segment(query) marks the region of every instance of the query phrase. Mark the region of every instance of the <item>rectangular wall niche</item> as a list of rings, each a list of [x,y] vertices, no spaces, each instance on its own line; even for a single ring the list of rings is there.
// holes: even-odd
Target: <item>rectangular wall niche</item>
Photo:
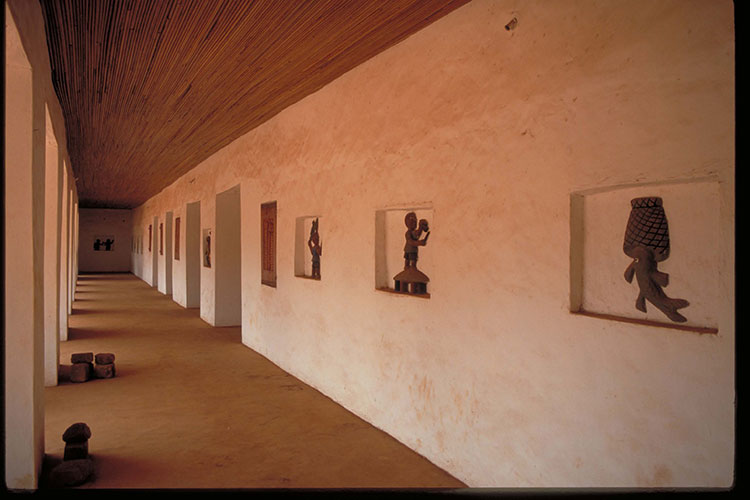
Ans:
[[[431,205],[376,210],[375,217],[375,288],[378,290],[425,298],[429,298],[431,293],[408,294],[395,291],[394,276],[404,270],[405,261],[404,254],[407,227],[405,223],[405,217],[410,212],[415,212],[418,221],[426,218],[432,231],[434,222],[433,218],[434,212]],[[417,269],[432,279],[435,272],[433,264],[434,256],[431,246],[435,243],[430,239],[426,245],[418,247],[418,254]],[[427,284],[428,293],[431,287]],[[422,234],[421,239],[426,235]]]
[[[148,228],[148,251],[151,252],[152,250],[152,225],[149,225]]]
[[[180,260],[180,230],[181,218],[177,217],[175,220],[174,245],[174,260]]]
[[[275,201],[261,204],[261,283],[268,286],[276,287],[277,276],[276,267],[276,245],[277,223],[277,205]]]
[[[318,231],[319,245],[322,247],[323,236],[321,226],[321,220],[320,216],[304,216],[296,218],[295,225],[295,247],[294,251],[295,265],[294,271],[296,277],[318,280],[322,278],[313,278],[312,267],[312,255],[308,243],[313,222],[318,219]],[[322,256],[320,257],[322,269]]]
[[[211,268],[211,258],[212,231],[209,227],[202,230],[202,245],[203,267]]]
[[[719,184],[713,178],[700,180],[597,189],[571,193],[571,271],[570,308],[572,312],[612,320],[666,327],[703,333],[716,333],[718,325],[719,297]],[[667,258],[656,263],[658,273],[643,271],[646,267],[638,267],[651,259],[636,259],[625,254],[623,248],[631,211],[631,199],[659,197],[664,216],[644,218],[638,208],[632,210],[641,222],[639,231],[652,241],[668,241],[658,233],[668,233],[669,251]],[[646,299],[644,312],[635,306],[640,292],[639,278],[642,283],[647,283],[646,290],[661,289],[669,299],[686,299],[690,304],[677,310],[687,321],[676,321]],[[662,212],[656,207],[649,214]],[[626,274],[631,275],[631,283],[626,280]],[[659,273],[668,273],[668,278]]]

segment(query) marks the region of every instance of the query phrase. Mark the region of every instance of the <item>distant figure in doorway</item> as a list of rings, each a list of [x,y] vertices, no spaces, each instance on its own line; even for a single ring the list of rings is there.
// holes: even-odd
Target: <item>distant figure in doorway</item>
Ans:
[[[94,251],[100,251],[101,249],[101,243],[100,239],[97,238],[94,243],[93,245]]]
[[[104,243],[105,247],[105,251],[110,251],[112,250],[112,246],[114,242],[114,240],[108,238]]]
[[[312,278],[316,279],[320,279],[321,276],[320,271],[320,258],[322,254],[322,245],[319,238],[318,227],[319,220],[315,219],[312,224],[308,246],[312,255]]]

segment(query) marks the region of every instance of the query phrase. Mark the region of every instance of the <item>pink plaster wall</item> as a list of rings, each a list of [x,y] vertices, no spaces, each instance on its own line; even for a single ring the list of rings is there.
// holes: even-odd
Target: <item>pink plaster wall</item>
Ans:
[[[475,0],[345,75],[223,149],[134,211],[135,226],[146,226],[154,215],[200,199],[202,228],[216,228],[215,194],[241,183],[243,342],[472,486],[603,487],[704,486],[726,487],[732,484],[734,448],[734,38],[732,2],[667,0],[593,1],[544,0],[523,2]],[[570,195],[576,191],[708,178],[717,180],[719,202],[718,259],[695,271],[716,278],[718,335],[704,335],[578,316],[570,313]],[[429,301],[375,291],[375,212],[404,206],[431,207],[431,239],[423,251],[431,260]],[[311,214],[323,216],[323,280],[294,278],[295,219]],[[260,203],[278,202],[278,280],[276,289],[260,285]],[[201,318],[213,322],[214,269],[201,268]],[[519,21],[515,31],[503,28],[514,16]]]

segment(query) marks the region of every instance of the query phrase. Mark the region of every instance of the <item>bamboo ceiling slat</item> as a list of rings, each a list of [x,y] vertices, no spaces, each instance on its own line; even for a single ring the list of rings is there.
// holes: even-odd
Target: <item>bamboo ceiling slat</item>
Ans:
[[[130,208],[138,206],[212,154],[283,110],[361,63],[470,0],[40,0],[44,13],[53,82],[65,116],[69,151],[82,207]]]

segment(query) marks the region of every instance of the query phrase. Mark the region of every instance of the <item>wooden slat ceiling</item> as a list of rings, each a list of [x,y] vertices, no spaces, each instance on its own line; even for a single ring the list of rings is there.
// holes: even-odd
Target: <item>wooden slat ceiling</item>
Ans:
[[[77,180],[81,207],[131,208],[141,204],[219,149],[354,67],[470,0],[40,0],[44,12],[53,82],[64,113],[72,167]]]

